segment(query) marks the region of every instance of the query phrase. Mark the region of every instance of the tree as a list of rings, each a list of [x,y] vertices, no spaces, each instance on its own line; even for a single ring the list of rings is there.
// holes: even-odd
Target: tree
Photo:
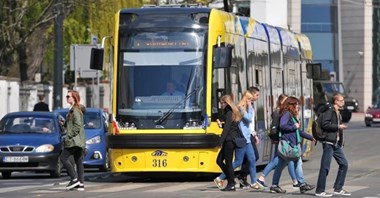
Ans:
[[[0,75],[20,77],[21,82],[30,80],[34,77],[34,73],[38,70],[46,53],[48,44],[49,44],[53,37],[52,33],[48,30],[52,27],[53,21],[58,13],[53,13],[54,0],[1,0],[0,5],[2,8],[0,12],[0,30],[2,33],[0,37]],[[72,11],[77,0],[63,2],[63,14],[68,15]]]

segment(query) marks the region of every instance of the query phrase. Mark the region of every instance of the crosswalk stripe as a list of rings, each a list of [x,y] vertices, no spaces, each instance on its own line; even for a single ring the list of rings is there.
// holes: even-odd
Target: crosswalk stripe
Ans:
[[[32,193],[36,194],[53,193],[59,192],[66,191],[66,186],[59,186],[55,187],[46,189],[41,189],[33,191]],[[100,186],[97,184],[93,184],[89,185],[85,183],[85,188],[93,187],[96,186]]]
[[[116,192],[125,191],[143,188],[148,188],[143,190],[146,192],[173,192],[199,188],[208,187],[203,183],[190,183],[184,182],[186,183],[180,183],[170,184],[167,186],[160,183],[127,183],[122,185],[118,185],[113,187],[108,186],[105,188],[96,188],[101,184],[95,184],[91,183],[89,184],[85,184],[85,192],[101,192],[105,193],[110,192]],[[48,194],[66,191],[65,185],[57,185],[48,184],[44,185],[34,185],[18,186],[12,187],[0,188],[0,194],[15,191],[19,191],[34,188],[39,188],[29,193],[38,194]],[[344,186],[344,189],[352,193],[369,187],[367,186],[358,186]],[[292,185],[285,185],[281,187],[287,191],[287,193],[299,193],[299,190],[293,189]],[[328,192],[333,192],[332,188],[325,190]],[[88,189],[94,187],[92,191]],[[215,190],[215,192],[219,192],[219,190]],[[365,197],[368,198],[375,198],[373,197]],[[316,190],[312,190],[313,192]]]
[[[25,190],[27,189],[39,187],[44,186],[42,187],[52,186],[51,184],[47,184],[45,185],[34,185],[18,186],[10,187],[0,188],[0,193],[3,193],[15,191]]]
[[[346,184],[343,188],[347,191],[351,193],[357,191],[367,188],[369,187],[365,186],[346,186]],[[327,192],[332,192],[335,190],[332,188]]]
[[[180,191],[182,190],[194,188],[204,186],[204,184],[190,183],[181,183],[179,184],[171,185],[167,187],[163,187],[155,189],[145,191],[148,192],[171,192]]]
[[[126,190],[130,190],[139,188],[151,186],[157,184],[145,184],[147,183],[137,184],[127,183],[127,184],[119,186],[112,187],[103,189],[92,190],[88,192],[117,192]]]

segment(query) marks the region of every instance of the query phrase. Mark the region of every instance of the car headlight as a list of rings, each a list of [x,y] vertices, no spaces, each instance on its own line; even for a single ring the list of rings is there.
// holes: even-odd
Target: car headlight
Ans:
[[[50,144],[44,144],[46,145],[42,145],[38,147],[37,146],[36,152],[41,153],[52,152],[54,150],[54,146]]]
[[[96,144],[100,143],[101,139],[100,136],[96,136],[86,141],[86,144]]]

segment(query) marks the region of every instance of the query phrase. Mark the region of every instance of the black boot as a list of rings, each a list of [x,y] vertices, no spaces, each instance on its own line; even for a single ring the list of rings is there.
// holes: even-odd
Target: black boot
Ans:
[[[239,180],[239,184],[240,188],[246,188],[250,187],[250,185],[247,181],[247,176],[239,176],[238,179]]]
[[[228,184],[224,189],[221,189],[221,191],[236,191],[235,184],[230,184],[232,185]]]

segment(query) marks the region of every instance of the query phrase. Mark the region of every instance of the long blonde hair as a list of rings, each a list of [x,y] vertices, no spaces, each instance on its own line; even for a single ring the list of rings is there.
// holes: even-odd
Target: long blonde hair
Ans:
[[[233,121],[237,122],[241,120],[242,116],[239,110],[234,103],[233,97],[232,96],[227,94],[227,95],[222,96],[220,99],[220,101],[222,101],[228,104],[232,110],[233,113],[232,116]]]
[[[251,92],[249,91],[245,91],[243,94],[242,98],[239,102],[237,106],[239,107],[237,108],[243,108],[247,113],[248,109],[249,104],[247,102],[248,99],[251,100],[253,99],[253,96]]]

